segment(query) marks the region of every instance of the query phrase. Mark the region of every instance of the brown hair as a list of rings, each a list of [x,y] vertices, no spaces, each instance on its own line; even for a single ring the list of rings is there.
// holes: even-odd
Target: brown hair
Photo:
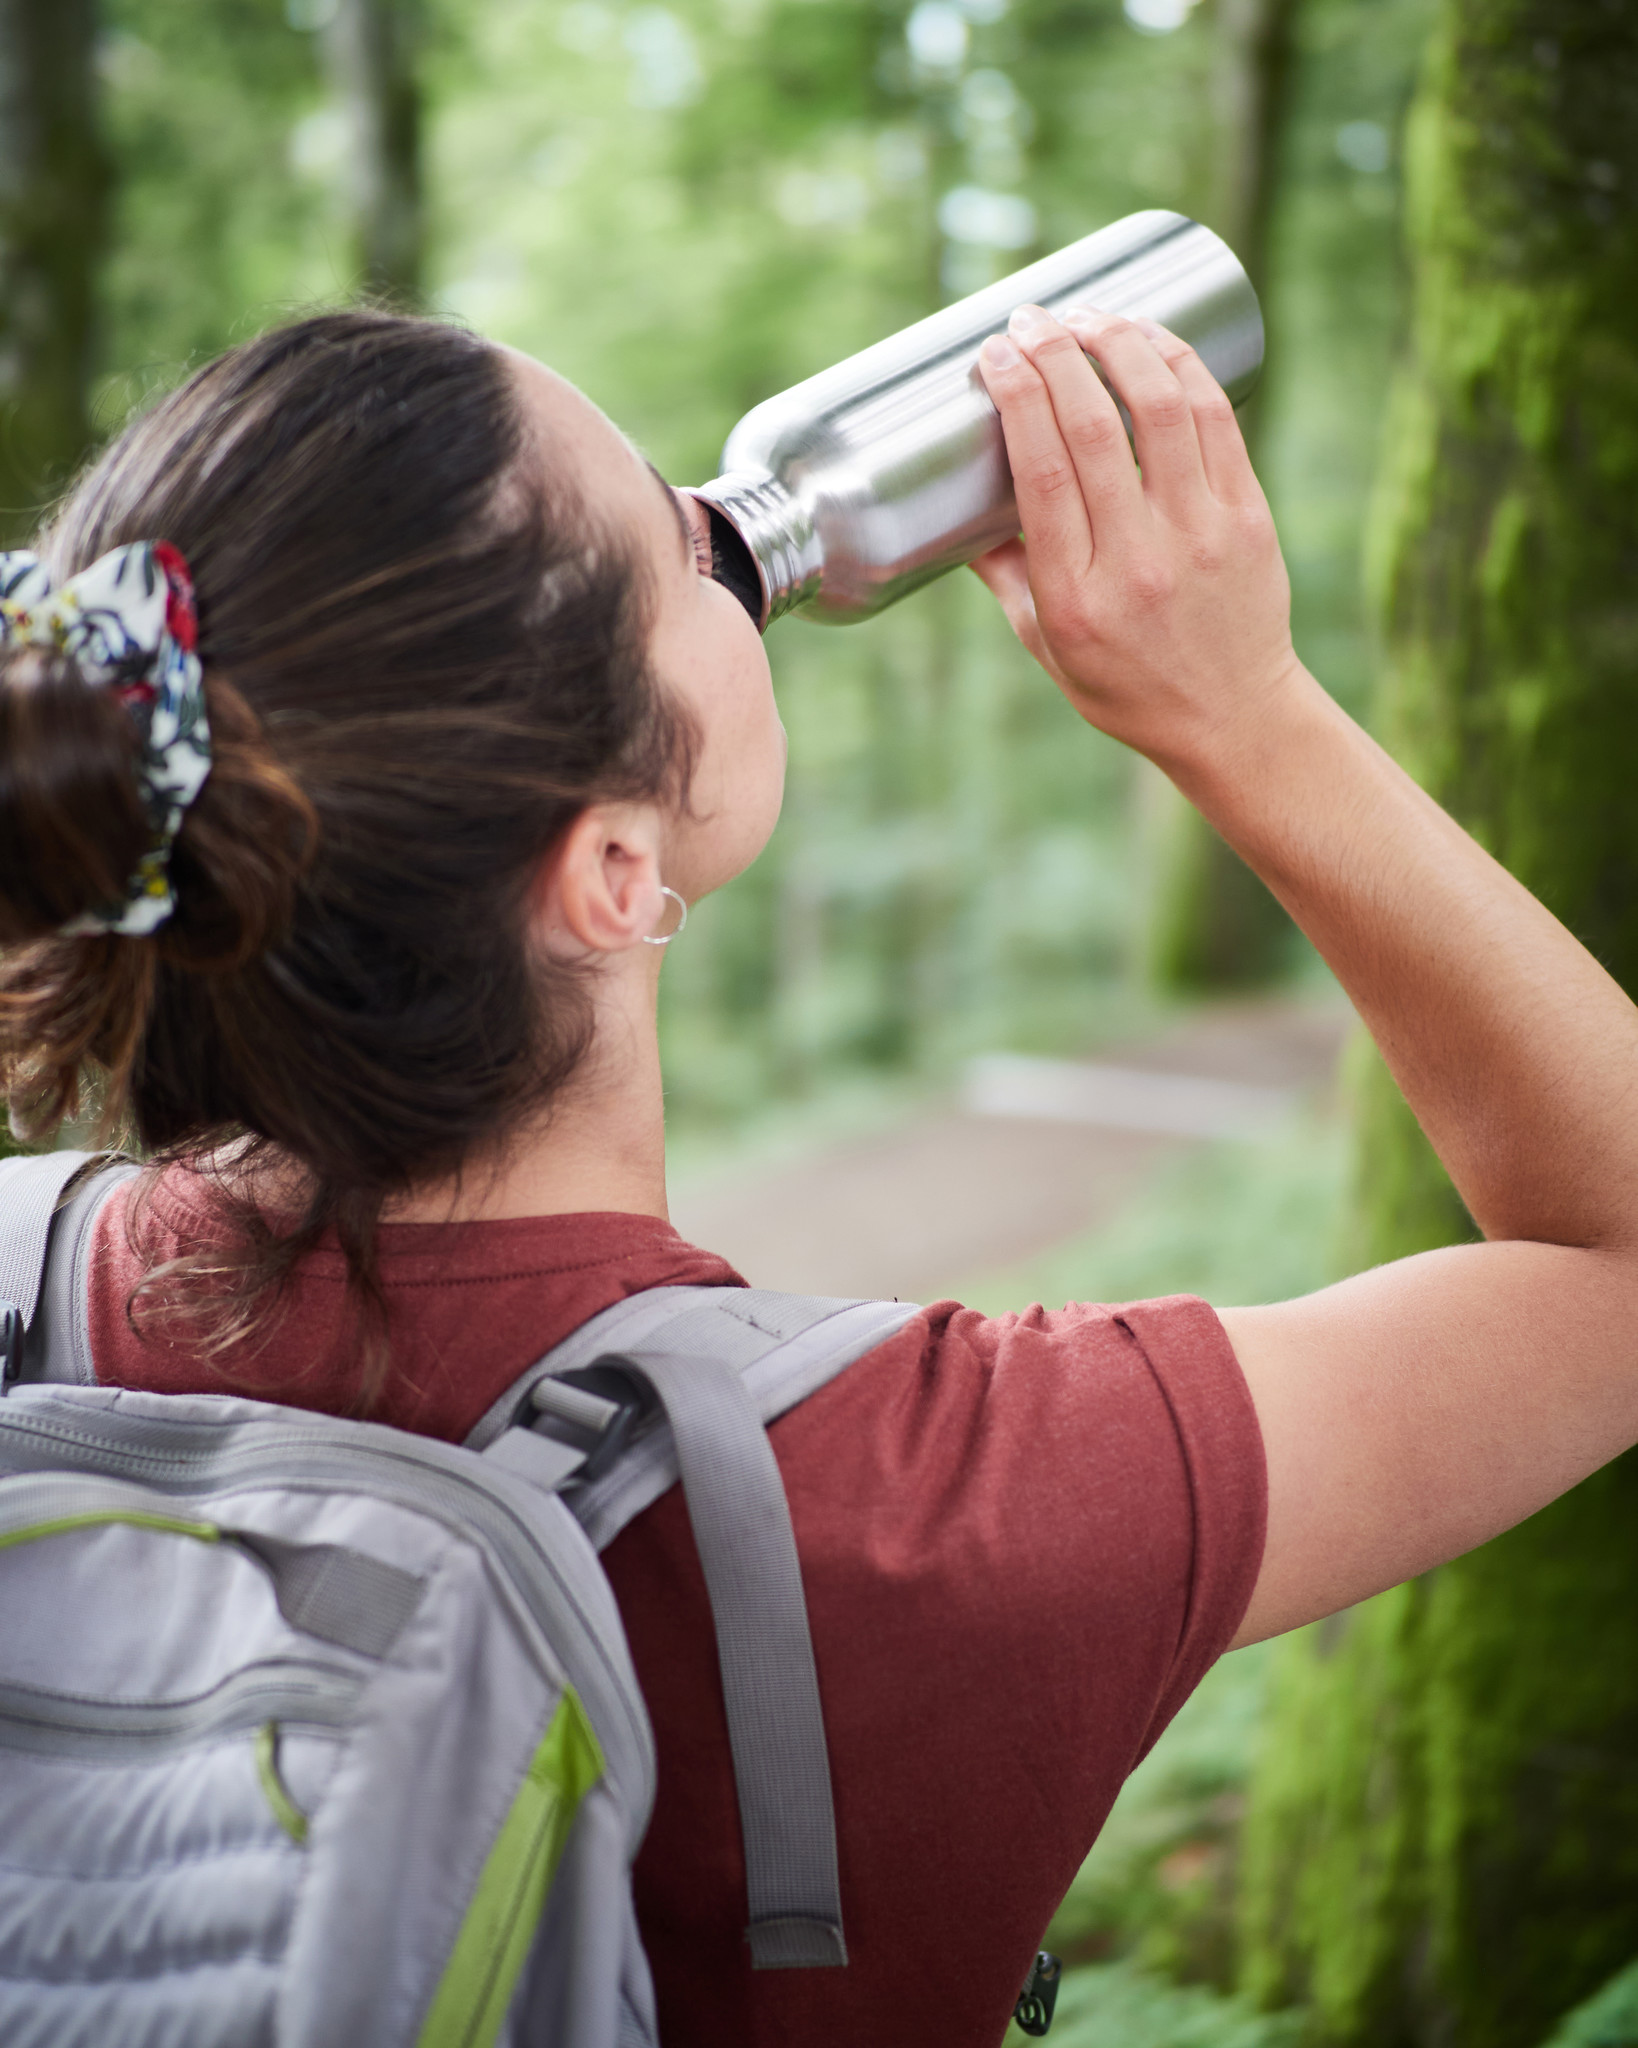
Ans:
[[[277,1156],[305,1169],[306,1207],[276,1225],[247,1197],[231,1197],[234,1250],[181,1260],[132,1312],[192,1319],[215,1352],[245,1339],[307,1248],[337,1232],[360,1303],[380,1314],[375,1231],[386,1200],[454,1171],[550,1099],[585,1053],[590,1027],[584,983],[525,942],[525,896],[542,859],[588,800],[683,793],[691,736],[648,672],[646,586],[634,560],[532,440],[502,355],[464,329],[358,310],[312,318],[262,336],[210,364],[109,448],[63,507],[39,549],[58,578],[126,541],[167,539],[193,572],[214,764],[171,857],[177,913],[151,937],[65,936],[57,928],[82,910],[117,899],[147,840],[125,714],[63,657],[21,647],[0,654],[0,1068],[18,1132],[39,1139],[77,1109],[88,1074],[152,1155],[201,1161],[238,1139],[237,1162]]]

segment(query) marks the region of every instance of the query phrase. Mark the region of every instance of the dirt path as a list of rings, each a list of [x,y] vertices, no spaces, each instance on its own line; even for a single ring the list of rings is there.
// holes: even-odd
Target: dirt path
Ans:
[[[1097,1063],[1001,1062],[1003,1086],[985,1089],[975,1072],[967,1095],[867,1135],[816,1146],[807,1156],[772,1167],[682,1182],[672,1193],[672,1217],[682,1234],[732,1260],[753,1284],[825,1295],[925,1297],[953,1274],[980,1272],[1026,1258],[1113,1216],[1128,1192],[1161,1160],[1215,1135],[1214,1102],[1250,1121],[1274,1122],[1331,1081],[1352,1014],[1338,1005],[1279,1001],[1214,1005],[1151,1042],[1108,1048]],[[1010,1103],[1031,1113],[993,1113]],[[1170,1090],[1157,1077],[1178,1077]]]

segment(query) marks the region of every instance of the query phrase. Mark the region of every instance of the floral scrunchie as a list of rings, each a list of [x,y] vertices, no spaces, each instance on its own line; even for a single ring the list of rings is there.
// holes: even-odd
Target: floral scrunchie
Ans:
[[[0,552],[0,644],[27,644],[53,649],[71,658],[89,685],[110,688],[127,712],[137,735],[136,783],[151,830],[151,844],[128,881],[124,901],[83,914],[62,928],[66,934],[107,933],[141,937],[160,927],[176,909],[169,877],[170,853],[185,814],[210,772],[211,754],[191,576],[182,555],[166,542],[141,542],[115,549],[54,589],[40,559],[28,552]]]

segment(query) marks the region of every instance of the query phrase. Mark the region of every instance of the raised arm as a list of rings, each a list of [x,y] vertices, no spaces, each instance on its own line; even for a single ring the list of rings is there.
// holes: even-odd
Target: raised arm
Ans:
[[[1269,1540],[1241,1643],[1285,1630],[1403,1580],[1510,1527],[1638,1439],[1638,1010],[1591,956],[1337,707],[1296,659],[1288,632],[1288,587],[1271,520],[1226,399],[1190,349],[1162,331],[1090,315],[1065,327],[1028,308],[1005,341],[986,344],[984,375],[1004,422],[1025,536],[977,564],[1021,637],[1085,718],[1153,758],[1278,895],[1341,980],[1488,1242],[1398,1261],[1285,1305],[1220,1311],[1256,1404],[1269,1465]],[[1140,472],[1114,405],[1082,347],[1095,356],[1131,416]]]

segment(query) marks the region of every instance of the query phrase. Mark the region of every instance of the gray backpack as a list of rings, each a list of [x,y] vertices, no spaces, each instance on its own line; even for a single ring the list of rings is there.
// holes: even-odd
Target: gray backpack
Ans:
[[[86,1265],[94,1216],[131,1164],[58,1153],[0,1163],[0,2042],[23,2048],[653,2048],[655,2004],[633,1912],[629,1871],[654,1799],[653,1738],[599,1550],[680,1476],[713,1610],[744,1840],[753,1967],[845,1965],[829,1772],[818,1688],[789,1511],[764,1426],[902,1326],[911,1306],[807,1299],[729,1288],[656,1288],[601,1313],[524,1374],[460,1445],[233,1396],[156,1396],[96,1385],[89,1354]]]

